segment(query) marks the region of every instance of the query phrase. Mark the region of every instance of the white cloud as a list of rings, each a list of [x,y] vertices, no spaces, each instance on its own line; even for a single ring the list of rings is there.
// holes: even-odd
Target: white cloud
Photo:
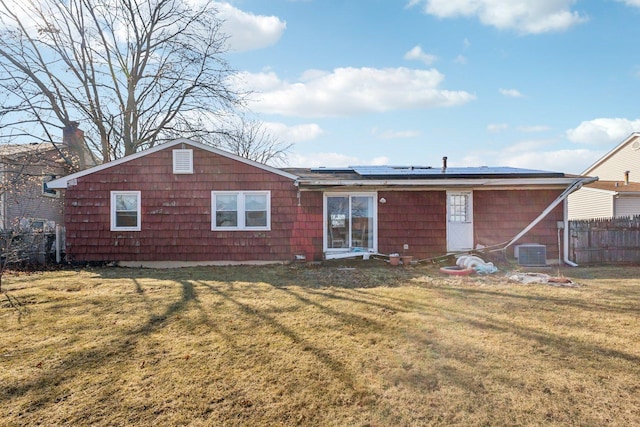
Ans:
[[[477,17],[483,24],[506,30],[514,30],[520,33],[533,34],[565,30],[587,20],[586,16],[570,9],[575,0],[412,0],[409,6],[424,3],[424,12],[442,18],[467,17]]]
[[[271,122],[263,122],[264,128],[268,130],[270,134],[278,138],[278,140],[289,143],[296,143],[314,140],[324,133],[323,129],[318,125],[313,123],[291,126],[289,126],[283,123]]]
[[[433,64],[438,59],[437,56],[427,53],[422,50],[421,46],[418,45],[414,47],[404,55],[404,59],[409,60],[417,60],[422,62],[428,66]]]
[[[229,37],[228,41],[230,50],[235,51],[245,51],[263,48],[275,44],[281,37],[286,27],[286,22],[281,21],[278,17],[272,16],[255,15],[236,8],[230,4],[225,2],[215,2],[214,6],[219,10],[220,16],[224,21],[223,26],[223,30]]]
[[[238,74],[235,83],[244,89],[254,91],[256,99],[249,101],[249,107],[255,112],[305,117],[346,116],[374,112],[383,112],[406,109],[419,109],[462,105],[475,99],[474,95],[464,91],[451,91],[440,88],[445,76],[436,70],[415,70],[402,67],[381,69],[371,68],[349,68],[337,68],[331,72],[313,70],[306,72],[300,80],[293,83],[281,80],[272,72],[252,74],[247,72]]]
[[[308,155],[302,155],[298,153],[293,153],[288,156],[288,164],[292,167],[319,167],[323,166],[330,167],[344,167],[356,165],[383,165],[388,164],[389,160],[387,157],[376,157],[371,159],[367,159],[330,152],[323,153],[315,153]]]
[[[382,139],[398,139],[413,138],[421,135],[421,132],[416,130],[404,130],[400,131],[387,129],[388,130],[382,130],[377,128],[373,128],[371,132],[373,136]]]
[[[627,5],[628,6],[636,7],[640,7],[640,0],[618,0],[616,1],[621,2]]]
[[[632,133],[640,130],[640,119],[634,120],[619,118],[599,118],[589,121],[584,121],[576,128],[567,130],[566,134],[569,140],[573,142],[594,145],[603,145],[616,144],[622,141]]]
[[[459,166],[479,166],[483,165],[504,166],[578,174],[602,156],[602,152],[597,150],[579,149],[544,150],[545,147],[553,147],[556,142],[549,140],[526,140],[511,145],[498,151],[479,150],[470,153],[462,159]]]
[[[503,131],[507,129],[508,129],[508,125],[503,123],[498,123],[500,124],[488,124],[487,126],[487,130],[490,132],[495,133]]]
[[[535,169],[578,174],[600,157],[602,153],[596,151],[583,149],[547,151],[541,151],[535,150],[518,153],[511,152],[502,156],[501,160],[506,165],[516,167]]]
[[[507,97],[518,98],[523,97],[522,93],[515,89],[506,89],[500,88],[499,91],[503,96]]]

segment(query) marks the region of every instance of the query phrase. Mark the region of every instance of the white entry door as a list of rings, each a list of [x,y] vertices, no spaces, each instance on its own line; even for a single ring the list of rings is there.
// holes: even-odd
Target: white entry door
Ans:
[[[447,191],[447,250],[451,252],[458,251],[465,251],[473,249],[473,195],[472,191]]]

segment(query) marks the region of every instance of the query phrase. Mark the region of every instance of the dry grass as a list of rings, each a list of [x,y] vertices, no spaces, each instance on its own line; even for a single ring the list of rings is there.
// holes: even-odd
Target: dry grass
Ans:
[[[564,270],[564,274],[582,285],[576,288],[508,283],[503,272],[487,277],[444,277],[435,269],[426,267],[392,268],[371,261],[354,269],[287,267],[241,267],[144,270],[110,268],[9,275],[4,282],[13,300],[23,304],[21,313],[0,297],[0,425],[118,425],[311,425],[342,426],[503,425],[640,425],[640,267]]]

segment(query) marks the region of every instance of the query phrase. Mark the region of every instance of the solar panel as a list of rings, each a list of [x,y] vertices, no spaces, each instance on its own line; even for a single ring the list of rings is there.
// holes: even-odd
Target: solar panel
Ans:
[[[503,175],[556,175],[561,176],[564,174],[538,170],[507,167],[450,167],[445,169],[426,166],[352,166],[351,169],[361,176],[399,176],[406,177],[419,176],[430,177],[446,175],[446,176]]]

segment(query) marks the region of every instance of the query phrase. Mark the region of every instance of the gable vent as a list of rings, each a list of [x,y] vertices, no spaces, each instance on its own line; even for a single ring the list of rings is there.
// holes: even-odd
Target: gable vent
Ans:
[[[173,152],[173,174],[193,174],[193,149],[174,149]]]

